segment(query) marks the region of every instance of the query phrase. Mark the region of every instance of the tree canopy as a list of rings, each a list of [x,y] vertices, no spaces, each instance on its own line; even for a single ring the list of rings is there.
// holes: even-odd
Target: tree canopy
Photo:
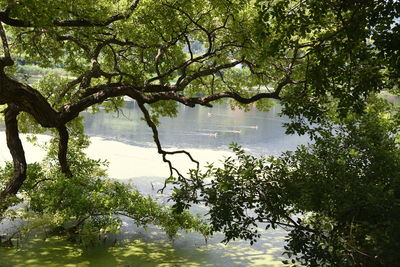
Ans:
[[[46,1],[30,0],[10,1],[0,0],[0,36],[2,41],[0,65],[0,104],[5,107],[3,111],[8,145],[13,159],[13,172],[2,183],[0,198],[3,211],[15,202],[15,195],[22,190],[31,168],[27,166],[24,152],[19,136],[19,131],[39,132],[49,128],[55,135],[49,157],[57,162],[58,177],[52,182],[70,183],[80,173],[73,160],[76,147],[85,147],[80,113],[88,109],[96,111],[98,104],[115,111],[123,105],[124,96],[136,101],[153,135],[158,151],[170,168],[170,175],[180,181],[186,179],[167,157],[172,154],[183,153],[197,163],[187,151],[165,151],[158,140],[158,116],[176,116],[178,103],[191,107],[198,105],[211,107],[216,102],[229,99],[232,105],[246,108],[247,104],[255,103],[259,109],[268,109],[271,99],[279,100],[284,107],[283,112],[293,120],[287,127],[288,133],[322,134],[316,130],[326,129],[325,121],[332,120],[339,123],[344,118],[364,113],[369,99],[382,90],[397,91],[399,86],[400,6],[399,1],[359,0],[302,1],[280,0],[205,0],[138,0]],[[18,66],[15,62],[35,64],[42,67],[63,68],[65,75],[46,74],[39,82],[32,84],[25,83],[18,72]],[[51,185],[42,184],[43,191],[51,190]],[[329,144],[334,139],[331,135],[324,144]]]

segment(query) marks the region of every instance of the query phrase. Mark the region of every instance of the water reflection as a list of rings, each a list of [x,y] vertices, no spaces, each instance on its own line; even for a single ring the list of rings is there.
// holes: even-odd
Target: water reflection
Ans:
[[[300,143],[304,143],[308,140],[305,136],[285,135],[285,130],[281,125],[289,119],[278,116],[282,108],[277,104],[268,112],[261,112],[255,109],[245,112],[241,110],[232,110],[229,105],[222,104],[211,108],[201,107],[191,108],[180,106],[177,118],[160,118],[161,124],[159,128],[161,143],[167,147],[199,148],[214,149],[227,149],[230,143],[235,142],[240,144],[255,154],[278,154],[283,151],[292,150]],[[140,119],[142,115],[135,102],[127,102],[125,107],[118,113],[108,113],[102,112],[94,114],[84,113],[86,131],[91,136],[99,136],[138,146],[154,146],[151,131],[144,121]]]
[[[281,125],[289,119],[278,116],[282,108],[278,105],[274,106],[269,112],[262,112],[252,109],[247,112],[240,110],[232,110],[229,105],[221,104],[211,109],[203,107],[190,108],[180,105],[177,118],[161,118],[159,130],[161,141],[164,147],[191,148],[195,156],[203,165],[205,160],[214,161],[218,158],[214,154],[224,154],[230,143],[235,142],[240,144],[253,154],[264,155],[278,154],[283,151],[295,149],[297,145],[308,141],[307,137],[291,136],[285,135],[285,130]],[[112,157],[110,168],[115,170],[130,169],[121,167],[113,168],[113,162],[123,163],[123,166],[132,166],[133,170],[130,181],[142,192],[157,198],[165,203],[168,196],[157,194],[157,189],[162,187],[166,172],[155,176],[137,173],[144,166],[148,173],[165,166],[161,161],[157,167],[151,166],[160,156],[152,155],[153,160],[144,162],[137,166],[136,162],[147,156],[146,152],[140,152],[140,159],[134,158],[140,147],[154,147],[151,130],[141,118],[142,114],[134,102],[127,102],[125,107],[118,113],[110,113],[84,114],[85,120],[86,133],[92,136],[102,137],[109,140],[118,141],[131,145],[124,148],[116,143],[98,140],[99,147],[94,141],[92,154],[99,155],[103,154],[102,143],[109,145],[106,152],[108,157]],[[198,257],[204,267],[208,264],[224,266],[272,266],[279,265],[285,236],[285,230],[267,231],[259,230],[263,234],[261,240],[251,247],[248,242],[242,241],[233,242],[226,246],[219,243],[223,238],[222,234],[216,234],[207,245],[199,234],[185,234],[175,241],[173,247],[177,252]],[[128,220],[124,222],[124,238],[137,239],[153,244],[166,239],[165,234],[161,231],[150,227],[150,231],[144,231],[135,227]],[[198,206],[193,208],[193,212],[207,213],[204,207]],[[174,164],[183,165],[180,161],[173,160]],[[199,149],[204,150],[208,156],[202,155]],[[125,156],[120,158],[122,150]],[[115,173],[116,178],[121,175]]]
[[[2,250],[0,256],[11,260],[4,266],[64,266],[69,264],[79,266],[280,266],[281,255],[284,242],[285,231],[281,229],[274,231],[257,230],[263,234],[260,240],[252,246],[246,241],[235,241],[226,245],[219,243],[223,238],[222,234],[217,234],[206,243],[198,233],[183,233],[175,242],[170,242],[164,232],[153,226],[146,229],[136,227],[129,219],[123,218],[124,224],[122,234],[115,236],[119,241],[117,246],[106,245],[92,248],[88,248],[69,243],[62,239],[53,238],[46,240],[32,240],[18,250],[12,249]],[[278,154],[282,151],[293,149],[299,144],[307,141],[306,137],[284,135],[283,123],[289,120],[278,116],[281,106],[274,106],[270,112],[265,113],[252,109],[248,112],[233,110],[227,105],[218,105],[211,109],[203,107],[189,108],[180,105],[177,118],[161,118],[160,137],[162,144],[166,147],[192,148],[193,154],[204,164],[204,160],[213,161],[225,154],[230,142],[237,142],[254,154]],[[93,138],[91,147],[87,151],[92,158],[101,158],[110,160],[110,172],[112,177],[121,178],[131,178],[128,182],[132,182],[142,193],[151,195],[164,203],[168,197],[156,193],[162,185],[168,170],[161,170],[165,166],[153,147],[152,133],[146,123],[140,119],[142,115],[134,102],[127,102],[126,106],[118,113],[110,113],[84,114],[87,135],[101,137],[109,140],[123,142],[124,144]],[[193,211],[204,214],[206,210],[201,206],[196,206]],[[174,159],[174,164],[181,162]]]

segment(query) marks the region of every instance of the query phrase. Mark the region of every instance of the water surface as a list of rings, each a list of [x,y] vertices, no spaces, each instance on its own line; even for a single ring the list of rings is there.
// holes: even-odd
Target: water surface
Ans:
[[[151,226],[147,229],[135,227],[129,219],[124,218],[122,233],[109,238],[105,244],[95,247],[85,247],[67,242],[61,238],[35,239],[20,244],[19,249],[0,249],[0,257],[6,261],[0,261],[0,266],[222,266],[281,266],[285,230],[266,231],[259,229],[263,234],[260,240],[252,246],[246,241],[235,241],[226,245],[219,242],[223,239],[223,234],[217,234],[207,242],[198,233],[180,233],[179,237],[172,241],[157,227]],[[202,164],[221,160],[230,153],[228,148],[230,143],[235,142],[240,144],[250,153],[257,155],[276,155],[283,151],[295,149],[298,144],[307,142],[307,137],[287,136],[281,124],[289,121],[279,116],[280,106],[276,105],[267,113],[252,109],[248,112],[233,110],[227,105],[222,104],[211,109],[203,107],[189,108],[180,105],[178,117],[174,118],[160,118],[161,124],[159,128],[161,143],[167,149],[181,148],[188,149]],[[102,112],[94,114],[84,113],[86,132],[91,138],[92,143],[87,152],[91,157],[106,159],[110,162],[110,176],[135,185],[142,192],[153,196],[166,204],[168,196],[156,193],[162,187],[164,179],[169,175],[168,168],[157,153],[152,137],[152,131],[142,119],[140,111],[134,102],[127,102],[126,106],[118,113],[108,113]],[[38,149],[25,143],[28,162],[34,162],[44,155]],[[186,170],[194,165],[183,156],[172,157],[175,167]],[[208,211],[204,206],[198,205],[193,211],[204,214]],[[8,155],[0,153],[3,160],[10,160]],[[42,136],[43,143],[47,138]]]
[[[283,151],[295,149],[298,144],[306,142],[307,138],[303,136],[291,135],[286,135],[282,124],[290,121],[286,118],[279,116],[282,108],[278,105],[273,106],[269,112],[262,112],[253,108],[247,112],[238,109],[232,110],[228,104],[220,104],[212,108],[202,107],[189,108],[182,105],[176,118],[161,118],[159,129],[161,143],[167,147],[194,148],[227,150],[230,143],[234,142],[238,143],[255,154],[262,155],[278,154]],[[99,136],[138,146],[154,146],[151,131],[145,122],[141,119],[142,115],[135,102],[127,102],[125,107],[118,113],[107,113],[103,112],[94,114],[84,113],[86,132],[92,136]]]

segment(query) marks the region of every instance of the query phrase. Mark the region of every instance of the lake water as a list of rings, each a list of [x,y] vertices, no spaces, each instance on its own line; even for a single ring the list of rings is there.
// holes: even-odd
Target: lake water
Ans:
[[[117,246],[107,244],[92,248],[85,248],[54,238],[46,241],[33,239],[18,249],[4,249],[0,254],[2,258],[9,259],[8,263],[0,262],[0,266],[214,266],[281,266],[285,232],[283,229],[265,231],[260,229],[263,234],[260,240],[252,246],[246,241],[234,241],[227,245],[219,243],[223,238],[222,234],[217,234],[207,242],[197,233],[181,233],[180,237],[172,242],[162,231],[151,225],[148,229],[138,228],[125,218],[122,234],[114,237],[120,240]],[[279,116],[280,106],[276,105],[267,113],[252,109],[247,112],[240,110],[233,110],[227,105],[221,104],[211,109],[203,107],[189,108],[180,106],[177,118],[160,118],[161,124],[159,128],[161,142],[165,149],[184,148],[189,150],[203,165],[211,161],[218,161],[229,154],[229,144],[235,142],[241,145],[250,153],[256,155],[276,155],[283,151],[295,149],[298,144],[308,142],[306,137],[285,135],[282,123],[289,121]],[[118,113],[108,113],[102,112],[94,114],[84,113],[86,133],[91,136],[92,143],[87,152],[91,157],[106,159],[110,162],[109,176],[134,184],[142,192],[157,198],[162,202],[166,202],[167,196],[158,194],[156,190],[162,187],[164,179],[169,174],[168,168],[157,153],[152,137],[152,132],[143,119],[139,109],[134,102],[127,102],[125,107]],[[184,170],[193,167],[188,159],[182,156],[171,158],[175,166]],[[43,156],[39,150],[26,144],[28,162],[32,162]],[[207,209],[203,206],[197,206],[193,211],[205,214]],[[3,153],[1,157],[6,160],[8,156]]]
[[[41,239],[33,239],[16,249],[0,248],[0,266],[156,266],[267,266],[281,266],[285,232],[281,229],[273,231],[264,231],[260,240],[252,246],[243,241],[234,241],[227,245],[219,243],[223,238],[222,234],[217,234],[206,243],[201,236],[195,233],[181,233],[180,237],[172,242],[162,231],[152,226],[147,229],[134,227],[131,221],[125,220],[121,235],[115,236],[119,241],[116,246],[108,243],[97,247],[85,248],[58,238],[52,238],[45,241]],[[280,106],[276,105],[267,113],[252,109],[248,112],[233,110],[227,105],[222,104],[211,109],[203,107],[189,108],[181,106],[177,118],[160,118],[161,124],[159,128],[161,142],[166,149],[183,148],[187,149],[203,164],[211,161],[215,162],[230,154],[228,147],[231,142],[238,142],[250,153],[256,155],[277,155],[283,151],[295,149],[297,145],[309,141],[306,137],[284,135],[282,124],[288,120],[279,116]],[[87,152],[91,157],[107,159],[110,163],[109,173],[111,177],[135,184],[143,193],[151,195],[165,202],[167,197],[156,193],[163,184],[163,180],[168,174],[168,168],[157,153],[149,127],[141,119],[140,111],[134,102],[128,102],[120,113],[109,113],[83,114],[85,118],[86,133],[90,135],[92,143]],[[28,162],[38,161],[44,156],[44,152],[28,143],[24,142]],[[11,159],[6,148],[4,132],[0,132],[0,159],[2,163]],[[174,166],[185,169],[194,167],[186,157],[173,157]],[[391,95],[383,96],[396,105],[400,104],[399,98]],[[205,214],[206,208],[198,205],[194,211]],[[49,139],[45,136],[39,136],[43,143]]]
[[[275,105],[269,112],[261,112],[255,109],[245,112],[241,110],[232,110],[229,105],[220,104],[212,108],[201,107],[191,108],[180,106],[177,118],[161,118],[159,129],[161,143],[166,149],[183,148],[188,150],[203,164],[209,161],[217,161],[229,154],[229,144],[235,142],[241,145],[250,153],[256,155],[277,155],[284,151],[295,149],[297,145],[308,142],[308,137],[293,135],[286,135],[282,124],[290,120],[279,116],[281,109],[279,105]],[[151,130],[141,118],[142,114],[134,102],[127,102],[125,107],[118,113],[108,113],[84,114],[86,131],[89,135],[103,138],[94,142],[105,142],[89,153],[99,155],[107,153],[111,163],[117,162],[121,165],[110,165],[114,177],[121,176],[127,178],[143,192],[165,201],[166,197],[157,193],[157,189],[162,187],[164,178],[168,176],[168,171],[165,164],[161,160],[161,156],[156,153]],[[197,234],[184,234],[174,242],[173,248],[180,253],[184,252],[189,257],[194,256],[203,262],[200,266],[260,266],[280,266],[281,254],[283,250],[285,230],[265,231],[261,239],[251,247],[248,242],[236,241],[226,245],[219,243],[223,238],[222,234],[215,235],[206,245],[202,237]],[[166,241],[165,234],[153,228],[150,232],[135,228],[127,221],[125,225],[125,231],[134,237],[147,243],[156,243],[162,240]],[[181,158],[173,160],[174,165],[180,168],[187,169],[190,162]],[[205,207],[197,206],[193,211],[203,213],[207,212]],[[150,149],[154,149],[152,154],[145,153]],[[129,176],[129,168],[134,169]],[[102,147],[108,147],[102,150],[97,150]]]
[[[269,112],[263,112],[253,109],[247,112],[238,109],[232,110],[228,104],[221,104],[212,108],[202,107],[190,108],[180,105],[178,116],[174,118],[161,118],[159,130],[162,145],[166,147],[193,148],[227,150],[230,143],[235,142],[241,145],[254,154],[261,155],[276,155],[283,151],[295,149],[298,144],[306,142],[307,138],[303,136],[291,135],[286,135],[282,124],[290,120],[280,117],[281,107],[277,105],[273,106]],[[127,102],[126,107],[122,109],[120,113],[108,113],[84,114],[86,130],[87,134],[138,146],[154,146],[151,130],[143,120],[140,111],[135,102]]]

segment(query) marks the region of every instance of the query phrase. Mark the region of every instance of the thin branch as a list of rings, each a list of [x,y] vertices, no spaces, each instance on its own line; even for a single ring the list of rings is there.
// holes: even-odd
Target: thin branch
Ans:
[[[61,36],[57,36],[57,40],[60,41],[70,41],[74,43],[79,47],[84,50],[87,54],[89,57],[90,53],[90,49],[89,46],[83,43],[79,40],[73,36],[71,35],[63,35]]]
[[[49,178],[45,178],[41,179],[35,182],[30,188],[30,190],[32,190],[36,187],[41,183],[48,181],[53,181],[53,179]]]
[[[83,79],[85,74],[82,74],[77,78],[67,83],[67,84],[63,90],[61,92],[57,98],[57,99],[53,105],[53,108],[55,105],[59,105],[62,101],[62,100],[69,91],[77,85],[82,82]]]
[[[4,57],[0,59],[0,63],[2,68],[3,68],[6,66],[10,66],[14,64],[14,63],[11,57],[8,43],[6,35],[3,27],[1,21],[0,23],[0,35],[2,42],[4,54]]]
[[[191,44],[189,39],[187,35],[184,35],[184,36],[188,50],[188,51],[190,55],[190,60],[193,60],[193,54]]]
[[[206,34],[208,41],[209,46],[208,49],[207,53],[211,53],[211,52],[213,48],[213,32],[208,31],[207,29],[202,26],[199,22],[202,18],[202,16],[203,16],[209,13],[211,10],[201,14],[197,20],[193,19],[188,13],[178,7],[176,7],[172,5],[164,3],[164,5],[172,9],[176,10],[181,13],[185,16],[196,26],[202,31]]]
[[[214,67],[202,70],[203,71],[198,71],[192,75],[188,76],[182,80],[182,81],[179,85],[179,87],[186,87],[189,83],[198,78],[214,74],[218,72],[223,69],[231,68],[240,64],[244,60],[235,60],[235,61],[228,63],[219,65],[219,66]]]
[[[173,166],[171,161],[167,159],[167,155],[182,154],[184,154],[188,156],[190,160],[196,164],[197,169],[199,169],[199,162],[194,159],[190,153],[184,150],[172,151],[167,151],[163,150],[159,137],[158,130],[149,113],[145,106],[143,101],[138,100],[137,103],[143,114],[146,122],[151,129],[152,129],[153,135],[153,139],[156,144],[158,151],[158,153],[162,155],[163,161],[167,163],[169,167],[170,171],[170,177],[173,177],[174,173],[175,172],[178,176],[179,180],[180,179],[185,177],[174,167]],[[164,184],[164,188],[160,189],[162,190],[166,187],[165,186]]]

